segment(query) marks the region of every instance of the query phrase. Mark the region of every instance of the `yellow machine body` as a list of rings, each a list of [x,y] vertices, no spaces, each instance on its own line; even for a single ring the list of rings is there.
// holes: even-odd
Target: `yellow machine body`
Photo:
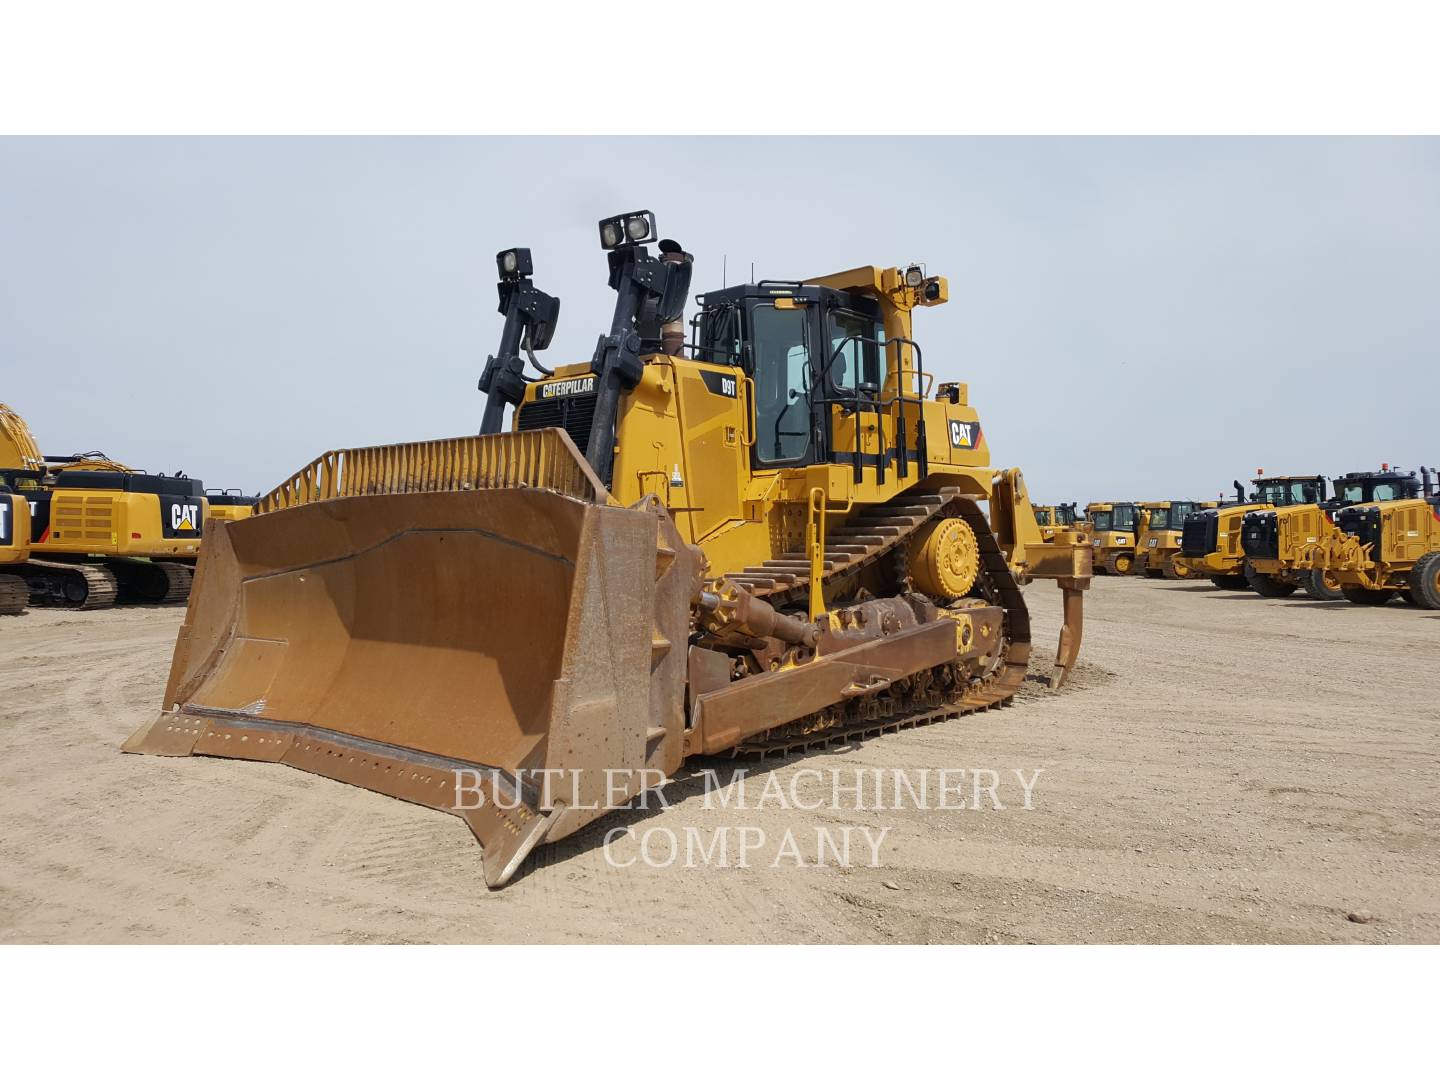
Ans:
[[[1332,576],[1346,598],[1358,604],[1382,604],[1397,596],[1409,603],[1429,609],[1440,608],[1440,498],[1426,497],[1353,505],[1334,512],[1335,528],[1325,532],[1302,553],[1300,563]]]
[[[172,601],[186,598],[205,527],[206,503],[199,481],[138,472],[97,452],[65,457],[43,457],[28,425],[15,411],[0,403],[0,480],[27,502],[29,556],[16,572],[26,577],[32,602],[84,608],[106,607],[120,598],[147,601]]]
[[[0,614],[19,614],[29,603],[29,588],[24,578],[15,573],[7,571],[28,561],[30,525],[28,501],[21,495],[0,488]]]
[[[945,301],[944,279],[868,266],[820,279],[745,287],[748,360],[720,364],[703,348],[646,351],[608,429],[601,422],[606,349],[622,346],[633,322],[601,342],[594,363],[562,365],[524,386],[509,433],[327,452],[261,499],[252,518],[212,526],[165,691],[165,712],[133,734],[125,750],[172,755],[207,754],[277,761],[460,815],[481,841],[487,883],[504,884],[535,844],[557,840],[675,772],[691,755],[788,752],[994,707],[1012,700],[1030,663],[1031,641],[1022,584],[1042,576],[1059,582],[1066,616],[1052,681],[1057,686],[1076,662],[1091,553],[1077,529],[1043,537],[1019,470],[995,468],[964,384],[931,385],[911,336],[911,309]],[[820,295],[883,323],[885,373],[831,406],[821,379],[846,342],[813,349],[803,363],[760,323],[791,324]],[[826,455],[799,465],[764,465],[759,439],[797,439],[794,457]],[[642,256],[611,253],[615,281]],[[786,399],[804,401],[806,420],[786,420]],[[719,317],[729,299],[705,298],[704,318]],[[809,395],[784,381],[804,377]]]
[[[1134,572],[1143,572],[1150,577],[1161,577],[1172,580],[1183,580],[1193,575],[1189,568],[1177,562],[1185,518],[1195,511],[1217,507],[1219,503],[1187,500],[1168,500],[1139,503],[1142,525],[1137,540],[1137,554]]]
[[[1137,503],[1129,502],[1092,502],[1086,506],[1086,518],[1090,525],[1089,538],[1092,548],[1095,571],[1120,576],[1131,574],[1136,567],[1138,533],[1143,524]]]

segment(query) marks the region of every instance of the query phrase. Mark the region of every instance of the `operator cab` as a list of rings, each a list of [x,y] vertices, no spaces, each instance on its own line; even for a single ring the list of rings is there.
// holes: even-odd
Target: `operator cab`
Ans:
[[[1257,478],[1254,482],[1254,490],[1251,501],[1255,503],[1269,503],[1277,507],[1317,504],[1324,500],[1326,489],[1326,479],[1323,475],[1302,477],[1285,477]]]
[[[1407,499],[1419,496],[1421,485],[1413,475],[1403,475],[1391,470],[1377,472],[1355,472],[1346,474],[1334,480],[1335,498],[1326,504],[1327,508],[1336,508],[1353,504]]]
[[[1110,531],[1133,532],[1138,531],[1139,519],[1136,505],[1132,503],[1116,503],[1112,509],[1094,511],[1091,516],[1094,528],[1097,533]]]
[[[1181,530],[1187,517],[1196,511],[1199,506],[1195,501],[1171,501],[1169,508],[1163,508],[1151,511],[1150,523],[1149,527],[1153,531],[1170,530]]]
[[[753,380],[755,427],[754,464],[757,469],[787,467],[842,460],[831,444],[830,405],[840,405],[844,416],[890,404],[881,398],[886,376],[884,327],[880,305],[875,299],[840,290],[793,281],[764,281],[714,291],[697,297],[701,310],[693,322],[692,352],[696,360],[740,367]]]

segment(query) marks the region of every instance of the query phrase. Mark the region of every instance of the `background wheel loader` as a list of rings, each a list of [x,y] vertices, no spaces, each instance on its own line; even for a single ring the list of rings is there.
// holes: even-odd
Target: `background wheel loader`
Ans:
[[[1383,605],[1397,596],[1409,604],[1432,610],[1440,609],[1440,504],[1430,470],[1422,468],[1423,486],[1421,497],[1350,505],[1334,512],[1335,527],[1307,549],[1306,557],[1312,566],[1332,574],[1346,600],[1363,605]]]
[[[1137,553],[1134,572],[1141,572],[1150,577],[1180,580],[1193,576],[1188,567],[1177,564],[1175,558],[1180,549],[1181,534],[1185,519],[1192,513],[1217,506],[1216,502],[1201,502],[1185,500],[1141,502],[1141,529],[1137,543]]]
[[[205,754],[277,761],[462,816],[480,842],[487,884],[504,884],[535,845],[563,838],[703,755],[787,753],[1008,704],[1026,676],[1032,645],[1023,581],[1050,577],[1061,586],[1065,615],[1052,686],[1063,681],[1078,652],[1091,549],[1073,529],[1044,542],[1019,470],[992,468],[986,436],[964,383],[935,384],[912,328],[912,310],[946,302],[947,282],[920,269],[864,267],[816,278],[741,285],[704,294],[687,343],[683,315],[693,259],[671,240],[653,254],[654,216],[638,211],[599,223],[616,309],[589,362],[544,369],[532,354],[548,346],[560,303],[536,287],[527,249],[498,253],[501,343],[479,382],[487,396],[480,436],[328,452],[261,499],[252,518],[217,525],[206,540],[160,715],[132,735],[124,750],[169,755]],[[506,405],[515,406],[512,431],[501,433]]]
[[[31,603],[87,609],[107,607],[118,601],[164,602],[184,600],[188,595],[206,517],[206,503],[200,481],[136,471],[97,452],[64,457],[43,457],[27,424],[17,413],[0,403],[0,480],[27,501],[30,521],[29,558],[11,567],[27,581]]]
[[[1130,574],[1135,567],[1136,555],[1136,542],[1141,522],[1139,508],[1134,502],[1097,502],[1086,505],[1086,517],[1090,524],[1090,538],[1096,572],[1122,576]]]
[[[1320,475],[1266,477],[1258,473],[1251,494],[1247,497],[1243,483],[1235,480],[1236,501],[1193,513],[1184,521],[1181,538],[1181,549],[1175,563],[1197,576],[1208,577],[1218,588],[1240,590],[1251,588],[1241,534],[1244,515],[1253,510],[1318,503],[1326,492],[1326,478]]]
[[[1345,594],[1333,571],[1312,566],[1305,554],[1326,537],[1339,534],[1333,516],[1339,509],[1357,504],[1416,498],[1421,492],[1421,484],[1413,474],[1403,475],[1384,466],[1379,472],[1351,472],[1335,480],[1333,497],[1322,502],[1248,511],[1242,521],[1242,546],[1246,556],[1246,573],[1252,589],[1261,595],[1275,597],[1291,595],[1298,586],[1312,599],[1339,600]]]

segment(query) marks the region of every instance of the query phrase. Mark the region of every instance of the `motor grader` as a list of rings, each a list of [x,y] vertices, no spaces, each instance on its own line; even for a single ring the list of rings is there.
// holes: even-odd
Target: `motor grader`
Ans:
[[[1422,468],[1423,488],[1418,497],[1354,504],[1334,511],[1334,528],[1307,547],[1303,560],[1315,569],[1332,575],[1344,598],[1355,604],[1370,606],[1383,605],[1398,595],[1406,603],[1432,610],[1440,609],[1440,504],[1431,470]]]
[[[1244,590],[1251,587],[1241,533],[1244,515],[1251,511],[1317,503],[1324,497],[1327,480],[1322,475],[1266,476],[1258,470],[1249,495],[1240,481],[1235,481],[1236,501],[1191,513],[1183,523],[1180,553],[1175,558],[1176,565],[1197,576],[1207,577],[1221,589]]]
[[[1095,572],[1121,576],[1130,574],[1135,565],[1137,536],[1142,524],[1138,504],[1131,502],[1093,502],[1086,506],[1086,518],[1091,523],[1090,534]]]
[[[546,368],[533,355],[550,344],[560,301],[537,288],[527,248],[498,253],[501,342],[479,381],[487,397],[479,436],[327,452],[260,500],[251,519],[218,524],[207,538],[160,715],[132,735],[124,750],[167,755],[205,754],[276,761],[462,816],[480,842],[487,884],[506,883],[535,844],[558,840],[679,771],[695,755],[766,755],[816,747],[1006,705],[1026,678],[1032,645],[1024,581],[1057,580],[1066,613],[1050,685],[1059,685],[1076,660],[1091,551],[1074,531],[1044,543],[1019,470],[992,468],[986,435],[963,382],[936,382],[912,327],[912,312],[947,302],[947,281],[922,269],[866,266],[803,280],[768,280],[703,293],[687,336],[684,312],[693,260],[676,242],[655,239],[654,215],[639,211],[600,222],[616,309],[589,362]]]
[[[1421,492],[1421,484],[1414,474],[1404,475],[1383,464],[1379,472],[1349,472],[1333,481],[1333,497],[1319,503],[1248,511],[1242,519],[1242,547],[1246,555],[1245,572],[1251,588],[1261,596],[1286,597],[1301,587],[1310,598],[1321,600],[1338,600],[1344,597],[1343,585],[1332,569],[1314,566],[1310,552],[1329,537],[1343,541],[1343,533],[1333,521],[1336,511],[1354,505],[1416,498]]]
[[[29,427],[17,412],[0,403],[0,481],[27,501],[30,521],[29,557],[10,568],[27,581],[30,603],[85,609],[108,607],[119,601],[163,602],[184,600],[188,595],[206,516],[206,504],[200,482],[178,475],[151,474],[130,468],[98,452],[66,456],[43,456]]]
[[[1142,525],[1137,541],[1137,552],[1133,572],[1156,578],[1182,580],[1191,577],[1192,573],[1188,567],[1177,564],[1174,557],[1179,553],[1181,536],[1185,519],[1192,513],[1217,506],[1217,502],[1202,502],[1186,500],[1140,502]]]

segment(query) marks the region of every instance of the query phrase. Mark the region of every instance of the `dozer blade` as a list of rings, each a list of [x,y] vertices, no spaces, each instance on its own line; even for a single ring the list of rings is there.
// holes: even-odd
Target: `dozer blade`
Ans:
[[[216,527],[207,539],[175,653],[162,714],[131,736],[124,751],[166,755],[200,754],[274,761],[459,815],[482,845],[486,882],[494,887],[508,880],[535,844],[561,838],[675,770],[683,755],[684,659],[689,597],[699,583],[700,553],[681,544],[668,520],[645,504],[629,509],[538,488],[390,493],[324,499]]]

